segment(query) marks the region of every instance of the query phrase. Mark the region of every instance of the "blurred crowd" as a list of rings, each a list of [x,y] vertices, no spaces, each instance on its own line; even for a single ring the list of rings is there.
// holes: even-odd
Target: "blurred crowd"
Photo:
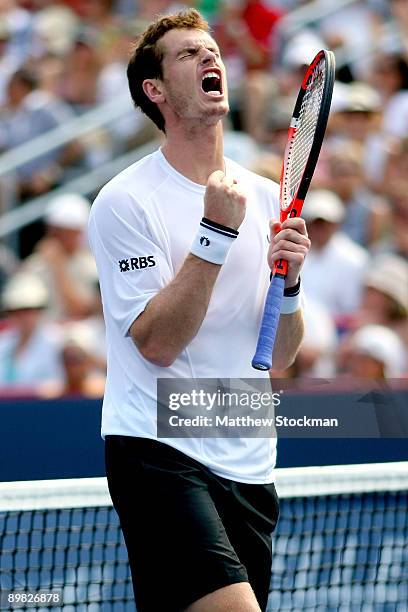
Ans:
[[[192,0],[183,3],[160,0],[0,0],[0,216],[30,205],[43,195],[51,196],[40,218],[34,214],[25,225],[0,241],[0,382],[1,392],[55,397],[66,394],[99,397],[103,392],[106,364],[103,316],[95,266],[87,244],[86,227],[92,200],[99,187],[111,177],[101,171],[100,184],[91,192],[72,191],[70,183],[150,141],[160,142],[160,135],[146,117],[132,107],[127,89],[126,66],[133,43],[155,15],[195,5],[209,21],[227,67],[231,112],[226,122],[225,154],[260,174],[279,182],[281,162],[294,100],[306,66],[320,48],[332,48],[337,58],[337,77],[326,138],[304,212],[313,246],[304,266],[302,281],[305,293],[306,337],[293,368],[273,375],[295,377],[350,377],[376,379],[402,378],[408,374],[408,2],[404,0],[368,0],[322,3],[299,0]],[[2,171],[2,155],[31,141],[83,117],[84,125],[99,104],[110,108],[123,103],[123,110],[114,120],[23,160],[11,170]]]

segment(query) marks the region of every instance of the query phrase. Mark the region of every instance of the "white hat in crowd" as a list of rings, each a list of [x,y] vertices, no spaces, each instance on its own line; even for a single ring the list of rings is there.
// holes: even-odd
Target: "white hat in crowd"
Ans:
[[[77,321],[68,323],[64,327],[64,333],[63,346],[74,346],[80,348],[83,352],[92,353],[94,346],[94,338],[91,326],[89,325],[87,321]]]
[[[344,205],[338,196],[334,193],[328,190],[321,189],[317,189],[309,192],[306,199],[302,213],[302,217],[307,221],[311,221],[317,219],[322,219],[332,223],[339,223],[343,220],[345,213]]]
[[[17,272],[6,284],[3,290],[2,297],[2,308],[7,311],[11,311],[25,309],[36,309],[45,308],[48,304],[49,295],[46,287],[42,281],[37,277],[26,272]]]
[[[403,344],[396,333],[384,326],[380,325],[366,325],[357,331],[353,336],[351,342],[354,349],[361,353],[368,355],[383,364],[384,368],[384,373],[386,377],[397,377],[402,375],[406,372],[407,362],[407,355]]]
[[[375,112],[381,110],[381,99],[377,91],[366,83],[360,82],[356,82],[351,84],[343,84],[345,83],[336,84],[333,94],[333,99],[331,107],[332,112]]]
[[[376,289],[392,298],[406,315],[408,314],[408,264],[404,259],[399,256],[390,254],[385,254],[374,259],[372,266],[365,279],[365,285]]]
[[[56,227],[70,229],[85,230],[89,219],[90,205],[87,199],[78,194],[64,194],[54,198],[48,207],[45,214],[45,220],[47,224]]]
[[[299,33],[295,34],[286,44],[283,52],[282,63],[286,68],[295,68],[309,65],[319,51],[324,48],[324,44],[321,38],[311,29],[303,29]]]

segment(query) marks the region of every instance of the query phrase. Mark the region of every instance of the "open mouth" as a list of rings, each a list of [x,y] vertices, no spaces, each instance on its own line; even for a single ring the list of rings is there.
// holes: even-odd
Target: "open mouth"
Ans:
[[[204,92],[205,93],[211,96],[218,97],[222,95],[222,90],[221,77],[217,72],[213,71],[209,71],[203,75],[201,83],[201,87]]]

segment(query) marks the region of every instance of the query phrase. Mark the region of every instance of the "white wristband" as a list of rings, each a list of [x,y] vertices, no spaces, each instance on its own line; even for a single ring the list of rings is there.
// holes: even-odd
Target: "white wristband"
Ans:
[[[295,312],[301,308],[302,304],[302,292],[300,291],[296,295],[292,296],[284,296],[282,302],[280,314],[291,314]]]
[[[214,222],[204,217],[200,223],[199,230],[193,242],[191,249],[191,253],[200,258],[215,264],[222,265],[226,260],[230,248],[238,235],[238,231]]]

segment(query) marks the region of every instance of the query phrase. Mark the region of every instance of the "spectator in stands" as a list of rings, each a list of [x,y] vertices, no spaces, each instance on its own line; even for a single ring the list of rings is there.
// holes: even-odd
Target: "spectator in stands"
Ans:
[[[72,49],[66,58],[66,67],[62,94],[64,99],[77,114],[88,110],[97,103],[97,82],[100,69],[100,59],[97,35],[90,30],[84,30],[77,35]]]
[[[397,334],[385,326],[377,325],[366,325],[353,334],[349,339],[347,349],[343,351],[343,373],[356,378],[382,379],[402,377],[407,371],[407,352]]]
[[[64,59],[56,55],[46,54],[36,64],[39,88],[42,93],[44,100],[48,100],[48,107],[55,115],[59,119],[57,123],[62,124],[74,117],[72,111],[60,95],[64,78],[65,64]],[[86,139],[87,138],[83,137],[78,139],[72,140],[64,146],[62,155],[59,161],[59,177],[58,182],[64,182],[77,174],[79,168],[83,170],[88,167],[88,149]]]
[[[23,268],[33,274],[37,275],[48,287],[50,294],[48,312],[55,320],[66,320],[83,318],[91,314],[94,308],[95,294],[96,269],[94,261],[86,243],[86,230],[89,213],[89,202],[83,197],[76,194],[64,194],[55,197],[51,202],[45,216],[47,231],[45,237],[39,241],[33,254],[24,261]]]
[[[82,21],[92,28],[96,31],[102,32],[105,28],[109,28],[117,24],[118,19],[114,9],[116,4],[115,0],[79,0],[76,4],[77,11],[78,11]]]
[[[406,61],[408,61],[408,3],[404,0],[391,0],[390,5],[391,12],[395,20],[393,25],[395,34],[399,41],[399,46]]]
[[[379,115],[381,108],[381,100],[379,95],[375,89],[364,83],[360,82],[356,82],[349,85],[342,84],[340,94],[334,97],[331,113],[336,115],[335,130],[342,136],[343,140],[350,141],[355,141],[365,144],[372,133],[378,131],[379,127]]]
[[[370,64],[370,53],[380,37],[381,16],[374,2],[365,0],[352,2],[342,2],[336,5],[334,10],[326,13],[319,22],[319,31],[326,43],[326,47],[338,51],[338,57],[349,58],[351,77],[355,79],[360,79],[364,77]],[[339,68],[343,79],[344,67],[340,64]],[[328,2],[328,9],[332,3]]]
[[[396,193],[391,202],[391,223],[392,233],[391,231],[388,237],[388,241],[384,243],[384,250],[399,256],[407,261],[408,261],[408,193],[406,187],[402,192]]]
[[[115,33],[102,47],[101,52],[103,56],[103,65],[98,75],[97,84],[97,102],[102,103],[117,101],[122,97],[127,100],[129,112],[109,126],[109,131],[113,135],[116,152],[127,148],[140,146],[149,140],[158,137],[159,133],[153,124],[141,113],[139,109],[135,109],[129,96],[128,82],[126,72],[129,56],[129,51],[140,33],[146,29],[147,23],[143,20],[137,19],[117,29]]]
[[[388,197],[390,204],[390,218],[388,230],[383,239],[377,246],[373,253],[376,255],[387,253],[397,255],[408,262],[408,174],[405,178],[397,182],[396,180],[393,185],[390,185],[390,192]],[[395,160],[398,165],[400,161]]]
[[[78,17],[75,14],[62,0],[37,0],[37,11],[33,17],[33,24],[34,40],[33,49],[35,57],[40,57],[46,54],[52,54],[64,58],[71,49],[75,36],[80,24]]]
[[[385,165],[384,175],[381,187],[383,193],[391,198],[396,197],[408,191],[408,131],[405,136],[394,141],[387,151],[387,159]]]
[[[224,2],[222,17],[225,37],[229,40],[219,43],[225,46],[226,42],[234,46],[243,59],[246,71],[269,69],[275,47],[273,38],[276,30],[276,26],[283,14],[283,10],[262,0],[241,0],[237,2]]]
[[[361,303],[356,320],[359,326],[367,324],[378,324],[386,326],[393,330],[408,347],[408,261],[395,255],[385,254],[374,259],[365,275]]]
[[[371,77],[371,82],[380,94],[382,99],[383,111],[383,118],[382,129],[385,134],[399,138],[405,136],[408,132],[408,60],[401,54],[397,53],[383,54],[378,56],[373,64],[373,69]]]
[[[306,306],[304,310],[305,322],[305,335],[295,361],[294,368],[297,377],[330,377],[335,375],[335,354],[338,343],[336,328],[333,318],[321,302],[315,301],[307,295],[306,302]]]
[[[375,60],[370,78],[371,83],[381,96],[383,104],[389,103],[398,92],[408,91],[408,63],[402,55],[397,53],[383,53],[376,56]]]
[[[7,107],[0,115],[0,149],[4,151],[22,144],[64,123],[72,116],[68,107],[47,92],[38,89],[38,80],[35,74],[30,70],[25,68],[15,72],[8,83],[7,96]],[[26,199],[46,192],[58,182],[61,172],[60,164],[64,164],[64,150],[56,149],[46,153],[23,165],[18,169],[19,190],[22,199]]]
[[[37,64],[38,79],[41,90],[58,99],[60,95],[65,67],[65,62],[63,58],[55,54],[50,53],[46,53]]]
[[[64,329],[70,337],[80,338],[83,344],[93,361],[95,371],[105,375],[106,373],[107,350],[106,343],[106,335],[101,296],[99,287],[99,283],[96,283],[95,290],[95,300],[93,305],[92,312],[89,316],[83,319],[69,323],[64,325]]]
[[[340,231],[341,224],[344,218],[345,210],[341,201],[334,193],[324,190],[314,190],[309,193],[302,213],[307,223],[308,231],[312,246],[303,268],[302,278],[306,294],[312,299],[321,303],[335,319],[336,323],[340,323],[341,318],[354,312],[360,303],[362,284],[365,271],[368,264],[368,255],[365,250]]]
[[[8,44],[10,37],[10,32],[8,24],[6,20],[3,17],[0,21],[0,109],[5,106],[7,98],[7,85],[12,75],[20,66],[20,62],[18,58],[8,53]]]
[[[30,390],[36,393],[42,393],[43,388],[49,384],[62,383],[64,376],[60,357],[61,343],[61,335],[56,327],[44,321],[44,313],[48,304],[48,292],[43,283],[37,278],[27,273],[18,272],[5,285],[2,295],[2,309],[6,316],[7,328],[0,333],[0,385],[11,389]]]
[[[30,55],[32,51],[32,45],[33,41],[32,34],[32,15],[26,10],[22,8],[17,0],[1,0],[0,5],[0,16],[7,24],[10,35],[7,52],[11,56],[16,59],[19,64],[25,61]]]
[[[386,202],[377,195],[372,193],[367,187],[364,176],[363,157],[363,149],[355,143],[345,142],[330,153],[328,157],[328,184],[330,189],[337,194],[345,206],[346,211],[341,230],[355,242],[365,247],[372,247],[384,236],[387,231],[390,220],[390,212]]]
[[[77,396],[91,398],[103,397],[105,382],[105,377],[95,365],[95,361],[89,349],[86,336],[85,338],[81,332],[72,327],[66,331],[61,351],[61,356],[64,372],[64,381],[54,385],[49,385],[45,391],[48,397]]]
[[[283,10],[262,0],[241,0],[237,2],[224,2],[219,17],[215,25],[215,36],[221,49],[223,60],[227,67],[230,103],[235,129],[243,129],[257,141],[259,137],[259,118],[263,112],[268,95],[273,84],[269,71],[274,56],[276,27],[283,14]]]
[[[279,89],[280,95],[287,97],[296,97],[299,87],[303,80],[306,69],[317,53],[321,49],[325,46],[323,41],[317,32],[309,28],[303,28],[297,32],[284,44],[282,52],[281,68],[278,73]]]
[[[260,133],[259,138],[265,147],[282,160],[283,158],[288,135],[288,128],[291,120],[295,102],[295,98],[289,97],[280,97],[274,99],[272,104],[268,104],[259,120]]]
[[[8,83],[7,94],[7,105],[0,114],[0,152],[22,145],[34,138],[38,137],[63,124],[72,117],[72,113],[66,104],[49,92],[40,89],[37,76],[33,69],[26,67],[15,72]],[[63,169],[65,165],[71,163],[79,153],[76,144],[72,143],[65,146],[50,150],[21,165],[13,176],[15,184],[12,189],[10,176],[7,189],[11,200],[15,200],[19,203],[47,192],[63,179]],[[39,237],[40,228],[38,223],[24,228],[20,235],[20,256],[25,257],[31,252],[33,244]],[[7,204],[6,208],[11,208],[11,204]]]

